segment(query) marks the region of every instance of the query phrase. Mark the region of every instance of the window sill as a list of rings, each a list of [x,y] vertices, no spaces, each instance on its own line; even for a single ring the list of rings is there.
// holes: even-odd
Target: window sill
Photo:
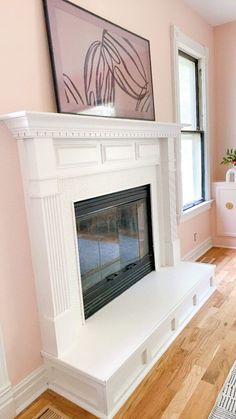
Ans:
[[[180,222],[180,224],[185,222],[204,212],[209,210],[211,208],[212,204],[215,201],[212,199],[207,201],[206,201],[197,205],[196,206],[185,211],[181,214],[179,222]]]

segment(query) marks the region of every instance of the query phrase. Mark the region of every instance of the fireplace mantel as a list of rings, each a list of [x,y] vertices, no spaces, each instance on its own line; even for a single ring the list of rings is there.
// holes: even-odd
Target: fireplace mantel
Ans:
[[[8,127],[18,144],[25,194],[43,346],[42,351],[49,373],[49,387],[81,405],[101,418],[111,418],[160,356],[213,291],[214,266],[180,262],[180,250],[176,219],[176,184],[175,143],[180,131],[180,126],[176,124],[47,113],[19,112],[0,117]],[[74,202],[140,186],[150,183],[151,193],[154,255],[156,271],[150,273],[86,321],[84,318],[74,212]],[[110,353],[106,357],[106,347]]]
[[[91,139],[95,138],[112,139],[117,138],[121,139],[134,138],[160,138],[177,137],[181,125],[173,123],[160,123],[151,121],[133,120],[98,117],[89,117],[89,116],[53,113],[32,112],[22,111],[0,116],[0,120],[4,121],[16,139],[25,138],[48,138],[74,138]]]

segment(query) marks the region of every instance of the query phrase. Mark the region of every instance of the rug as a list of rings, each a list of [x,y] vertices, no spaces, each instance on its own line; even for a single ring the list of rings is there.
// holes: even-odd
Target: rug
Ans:
[[[45,407],[35,416],[31,419],[70,419],[70,418],[57,409],[53,407],[50,405],[49,405]]]
[[[224,384],[216,401],[216,403],[208,419],[236,419],[236,362],[235,362]]]

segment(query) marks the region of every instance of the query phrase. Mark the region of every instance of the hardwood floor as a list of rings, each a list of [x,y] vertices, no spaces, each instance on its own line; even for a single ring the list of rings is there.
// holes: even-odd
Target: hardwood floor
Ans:
[[[217,290],[200,311],[192,320],[158,362],[117,414],[114,419],[178,419],[207,419],[215,401],[216,397],[226,378],[236,357],[236,250],[228,249],[212,248],[200,260],[217,264],[216,272]],[[36,413],[49,403],[71,418],[85,419],[94,419],[95,417],[59,396],[48,390],[27,409],[17,419],[32,419]]]

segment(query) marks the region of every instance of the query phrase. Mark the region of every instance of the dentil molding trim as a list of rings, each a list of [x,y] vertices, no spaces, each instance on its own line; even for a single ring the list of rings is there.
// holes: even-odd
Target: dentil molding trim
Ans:
[[[0,121],[4,121],[16,139],[27,138],[75,138],[92,139],[97,138],[109,139],[114,138],[118,139],[137,138],[165,138],[176,137],[179,132],[179,124],[172,124],[160,123],[149,121],[113,119],[108,118],[92,117],[67,114],[46,113],[22,111],[0,116]]]

